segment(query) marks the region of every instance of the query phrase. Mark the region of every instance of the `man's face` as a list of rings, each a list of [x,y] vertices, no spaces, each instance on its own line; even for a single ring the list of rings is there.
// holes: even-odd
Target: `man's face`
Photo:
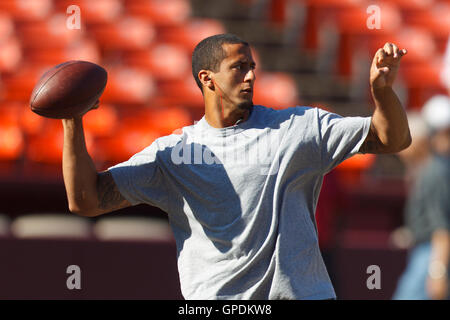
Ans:
[[[255,63],[252,57],[250,47],[242,44],[224,44],[223,49],[227,52],[227,57],[221,61],[219,72],[214,73],[214,81],[215,85],[218,89],[217,93],[221,95],[224,100],[230,104],[239,108],[248,109],[253,105],[253,88],[255,80],[255,75],[254,71],[255,67]]]

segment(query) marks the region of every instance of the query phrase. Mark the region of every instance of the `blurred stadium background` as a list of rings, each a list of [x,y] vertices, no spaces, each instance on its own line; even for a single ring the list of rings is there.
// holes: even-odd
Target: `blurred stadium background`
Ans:
[[[88,149],[99,170],[125,160],[160,136],[166,135],[201,118],[203,111],[202,97],[192,77],[190,56],[195,44],[209,35],[227,32],[236,33],[252,45],[258,66],[254,102],[275,108],[305,105],[320,107],[343,115],[368,116],[374,110],[369,91],[369,68],[374,52],[388,40],[410,51],[404,58],[395,88],[407,110],[418,110],[433,95],[446,92],[439,76],[450,28],[450,0],[397,0],[375,1],[353,0],[106,0],[0,0],[0,299],[19,298],[180,298],[174,243],[164,213],[153,207],[137,206],[92,219],[72,216],[68,211],[61,171],[62,145],[62,122],[39,117],[30,111],[28,103],[33,86],[46,69],[67,60],[86,60],[100,64],[107,69],[109,78],[99,109],[87,114],[84,120]],[[403,210],[407,186],[403,180],[404,168],[395,155],[363,155],[350,158],[325,177],[317,214],[320,242],[325,260],[339,299],[390,299],[406,260],[407,243],[392,232],[403,224]],[[66,287],[66,268],[74,263],[82,269],[82,290],[69,291]],[[366,268],[371,265],[381,266],[381,290],[368,290]],[[81,8],[81,29],[68,29],[65,24],[72,14],[65,12],[70,4]],[[369,5],[381,7],[381,29],[368,29]]]

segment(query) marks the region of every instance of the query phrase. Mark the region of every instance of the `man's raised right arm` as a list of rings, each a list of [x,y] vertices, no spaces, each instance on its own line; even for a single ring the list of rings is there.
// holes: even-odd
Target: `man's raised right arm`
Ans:
[[[127,207],[131,205],[120,193],[116,185],[110,172],[106,171],[98,173],[86,147],[83,126],[81,117],[70,119],[63,119],[64,136],[63,159],[63,174],[67,197],[70,211],[78,215],[92,217],[123,208]]]

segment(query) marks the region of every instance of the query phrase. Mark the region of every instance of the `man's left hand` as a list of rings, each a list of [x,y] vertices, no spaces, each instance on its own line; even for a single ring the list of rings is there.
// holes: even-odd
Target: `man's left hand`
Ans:
[[[370,73],[370,84],[373,89],[378,89],[386,87],[391,87],[396,77],[398,70],[401,58],[407,53],[406,48],[401,50],[394,44],[390,43],[386,43],[383,48],[380,48],[376,53],[372,62]]]

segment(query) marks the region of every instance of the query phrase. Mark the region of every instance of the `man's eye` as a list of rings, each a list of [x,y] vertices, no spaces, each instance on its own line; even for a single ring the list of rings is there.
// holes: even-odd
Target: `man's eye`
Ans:
[[[233,68],[240,70],[242,68],[241,65],[238,65]]]

